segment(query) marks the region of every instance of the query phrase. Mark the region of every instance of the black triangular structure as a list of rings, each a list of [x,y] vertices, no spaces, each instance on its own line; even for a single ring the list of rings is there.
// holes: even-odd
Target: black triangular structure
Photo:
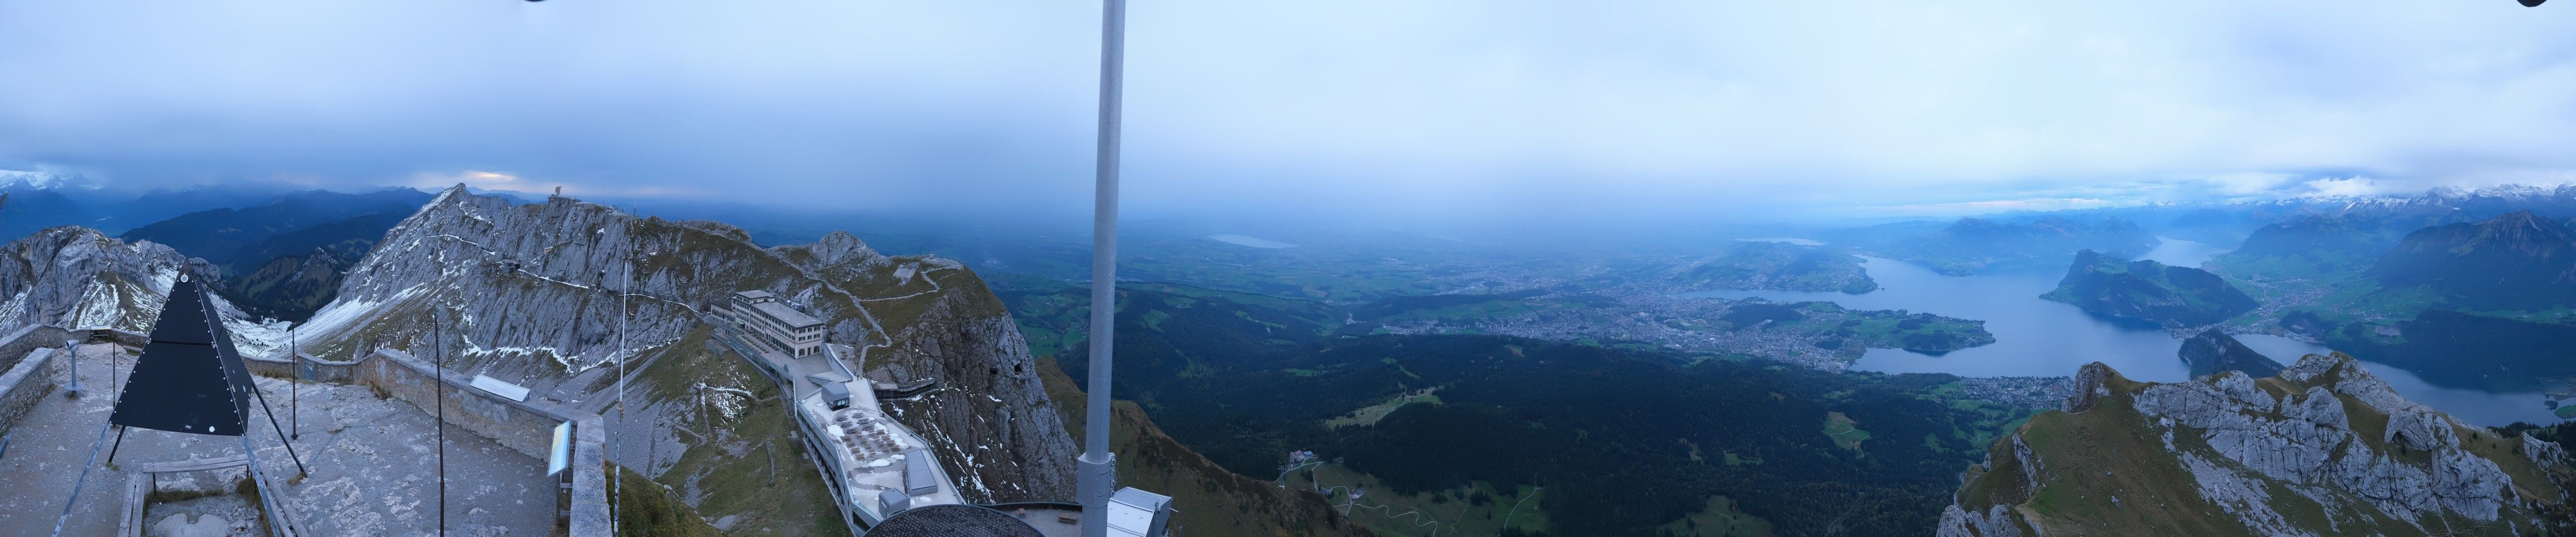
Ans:
[[[130,373],[109,420],[111,424],[185,433],[231,436],[245,435],[249,402],[256,390],[227,330],[197,281],[178,281],[174,285],[139,359]]]

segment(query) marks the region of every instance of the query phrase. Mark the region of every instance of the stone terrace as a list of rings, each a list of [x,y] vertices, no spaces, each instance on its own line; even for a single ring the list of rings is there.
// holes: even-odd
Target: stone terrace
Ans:
[[[288,485],[290,510],[308,535],[434,535],[438,531],[438,489],[431,414],[399,399],[381,399],[367,386],[304,382],[296,395],[301,434],[294,446],[313,475]],[[11,431],[12,442],[0,463],[0,537],[48,535],[111,409],[109,359],[116,359],[118,374],[130,372],[135,356],[113,343],[82,346],[80,372],[91,393],[74,400],[57,391],[48,395]],[[556,534],[556,478],[544,475],[544,462],[452,425],[447,431],[447,524],[452,535],[523,536]],[[242,452],[241,439],[137,429],[127,433],[115,461],[122,464],[231,456]],[[63,535],[115,535],[128,474],[107,464],[94,466]],[[297,471],[264,416],[256,416],[250,437],[263,471],[283,484]],[[262,377],[258,381],[282,427],[291,423],[288,381]],[[143,517],[147,526],[162,522],[151,513]]]

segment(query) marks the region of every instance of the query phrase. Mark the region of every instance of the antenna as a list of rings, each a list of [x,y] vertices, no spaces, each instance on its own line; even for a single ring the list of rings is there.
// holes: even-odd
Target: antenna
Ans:
[[[1116,487],[1115,456],[1110,450],[1115,302],[1120,123],[1123,65],[1125,0],[1103,0],[1100,88],[1099,92],[1091,296],[1088,386],[1085,431],[1086,450],[1078,462],[1078,499],[1083,508],[1082,531],[1083,537],[1108,537],[1109,501]]]

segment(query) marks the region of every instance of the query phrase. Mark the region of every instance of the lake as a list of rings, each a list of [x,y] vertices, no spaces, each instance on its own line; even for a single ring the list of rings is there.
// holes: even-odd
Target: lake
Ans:
[[[1934,355],[1894,349],[1869,349],[1852,369],[1897,373],[1932,372],[1972,376],[2069,376],[2085,363],[2101,361],[2134,380],[2170,382],[2188,379],[2188,367],[2177,357],[2181,341],[2154,325],[2118,321],[2086,312],[2072,305],[2037,298],[2055,287],[2063,272],[1944,276],[1914,263],[1864,256],[1863,268],[1881,287],[1865,294],[1766,290],[1724,290],[1689,293],[1682,296],[1740,299],[1756,297],[1777,301],[1830,301],[1848,308],[1902,310],[1984,321],[1997,343]],[[2557,422],[2539,392],[2492,393],[2475,390],[2434,387],[2406,370],[2367,361],[2362,355],[2364,365],[2410,399],[2480,425],[2502,425],[2514,421]],[[2305,354],[2327,352],[2325,347],[2272,335],[2238,336],[2249,347],[2287,365]],[[2163,244],[2141,257],[2172,265],[2196,266],[2220,250],[2213,246],[2166,238]]]
[[[1289,243],[1236,234],[1209,235],[1207,238],[1232,244],[1257,248],[1271,249],[1294,248],[1298,245]]]

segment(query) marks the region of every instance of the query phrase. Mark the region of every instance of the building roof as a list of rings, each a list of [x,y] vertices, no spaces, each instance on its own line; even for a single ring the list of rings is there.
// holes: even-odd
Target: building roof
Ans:
[[[821,325],[821,321],[816,318],[777,302],[764,302],[751,305],[759,312],[793,328],[801,328]]]
[[[735,294],[739,297],[747,299],[751,299],[770,298],[775,296],[771,293],[764,290],[751,290],[747,291],[740,291]]]
[[[876,525],[865,533],[864,537],[1044,537],[1036,529],[1008,514],[986,507],[954,504],[919,507],[902,511]]]

